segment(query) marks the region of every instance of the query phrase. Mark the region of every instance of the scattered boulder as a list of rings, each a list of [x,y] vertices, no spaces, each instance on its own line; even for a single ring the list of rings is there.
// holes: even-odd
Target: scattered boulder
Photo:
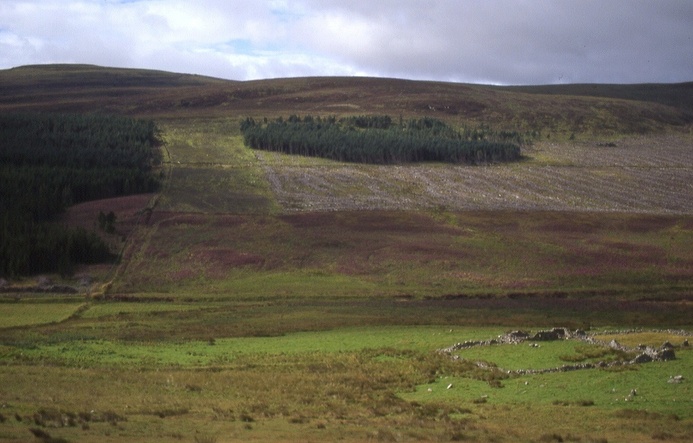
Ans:
[[[666,361],[671,360],[675,360],[676,358],[675,353],[673,349],[664,349],[657,352],[655,360],[659,360]]]
[[[537,341],[554,341],[560,339],[559,334],[553,331],[540,331],[530,338],[530,340]]]
[[[614,339],[612,339],[608,344],[608,345],[611,349],[618,350],[627,350],[627,348],[618,342]]]
[[[517,331],[512,331],[506,334],[505,337],[510,340],[521,341],[526,340],[530,336],[528,332],[523,331],[519,330],[515,330]]]
[[[534,336],[530,338],[530,340],[537,341],[552,341],[564,339],[567,336],[565,328],[554,328],[550,330],[541,331],[537,332]]]
[[[685,378],[681,375],[676,375],[678,376],[672,376],[669,378],[668,383],[677,384],[682,383],[684,379]]]
[[[638,364],[646,363],[649,362],[653,361],[653,358],[647,353],[644,353],[640,354],[631,361],[631,363]]]

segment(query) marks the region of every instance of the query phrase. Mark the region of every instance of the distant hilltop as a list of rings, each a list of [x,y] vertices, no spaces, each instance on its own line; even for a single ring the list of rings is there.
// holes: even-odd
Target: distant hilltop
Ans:
[[[256,117],[298,114],[333,115],[381,114],[409,117],[433,116],[458,126],[475,126],[486,124],[505,129],[540,132],[547,137],[594,136],[653,133],[671,130],[688,132],[693,121],[693,82],[670,84],[580,84],[533,86],[496,86],[384,78],[352,77],[312,77],[238,81],[153,70],[114,68],[85,65],[56,64],[23,66],[0,71],[0,109],[4,112],[15,110],[102,112],[158,118],[193,116]]]

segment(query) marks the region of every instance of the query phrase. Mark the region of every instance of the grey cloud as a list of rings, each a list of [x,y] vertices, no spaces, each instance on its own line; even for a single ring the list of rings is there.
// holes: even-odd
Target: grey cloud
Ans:
[[[377,39],[357,53],[347,53],[339,40],[327,48],[365,69],[384,75],[505,83],[538,83],[562,81],[594,82],[679,81],[690,80],[692,70],[693,3],[684,1],[651,2],[647,1],[505,1],[491,0],[480,2],[437,1],[431,2],[379,2],[373,6],[368,2],[321,2],[306,0],[314,9],[320,5],[345,19],[347,23],[371,23],[379,18],[382,28],[376,35]],[[343,39],[354,38],[346,32]]]
[[[132,2],[105,2],[93,0],[4,0],[0,5],[0,67],[59,61],[172,69],[237,79],[308,75],[371,75],[421,79],[510,84],[531,84],[565,82],[672,82],[693,80],[693,2],[686,0],[497,0],[473,1],[443,0],[267,0],[202,0],[194,2],[179,0],[140,0]],[[244,41],[242,51],[235,42]]]

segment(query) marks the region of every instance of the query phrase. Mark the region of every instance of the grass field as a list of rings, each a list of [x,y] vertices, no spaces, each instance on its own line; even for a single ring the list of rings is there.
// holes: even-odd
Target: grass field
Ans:
[[[32,303],[14,303],[8,302],[0,303],[0,327],[7,328],[22,326],[38,325],[49,323],[58,323],[67,319],[84,306],[83,300],[78,302],[66,303],[55,302],[45,303],[38,302]]]
[[[0,110],[102,111],[155,118],[162,129],[165,183],[159,194],[85,203],[68,210],[61,222],[91,228],[100,210],[117,213],[116,234],[109,240],[121,253],[118,264],[79,268],[74,277],[36,276],[2,284],[0,296],[0,441],[87,442],[375,441],[602,442],[687,442],[693,440],[692,352],[682,342],[693,329],[693,156],[688,85],[648,87],[611,85],[505,88],[385,79],[282,79],[238,83],[160,72],[57,66],[3,71]],[[395,118],[431,115],[458,126],[497,125],[539,132],[520,163],[474,167],[432,164],[379,166],[359,165],[254,151],[243,146],[237,123],[243,118],[295,114],[331,115],[390,114]],[[614,339],[627,346],[674,344],[676,360],[608,368],[518,375],[507,371],[556,368],[566,364],[623,358],[606,346],[564,341],[474,347],[447,354],[437,351],[467,340],[488,340],[514,329],[538,330],[556,326],[587,330],[604,343]],[[11,290],[35,286],[45,278],[80,290],[75,296]]]
[[[51,437],[77,441],[124,439],[131,441],[153,441],[211,439],[215,441],[257,440],[267,441],[303,439],[356,441],[385,438],[406,441],[457,440],[464,434],[468,439],[533,441],[554,434],[586,441],[646,441],[661,434],[671,441],[684,441],[690,437],[691,407],[693,399],[689,384],[669,384],[667,374],[684,374],[690,367],[691,351],[679,351],[677,361],[648,364],[622,371],[594,370],[510,377],[495,368],[481,369],[474,363],[478,358],[504,368],[554,367],[562,362],[557,356],[575,354],[575,342],[544,343],[540,348],[508,345],[477,352],[460,351],[464,359],[457,363],[434,351],[455,342],[495,337],[502,329],[440,326],[376,326],[290,334],[285,336],[146,343],[127,343],[118,341],[59,339],[43,344],[3,346],[0,376],[13,382],[1,385],[5,422],[0,429],[9,440],[27,438],[29,429],[44,429]],[[638,395],[629,399],[630,390],[638,389]],[[532,424],[518,426],[526,419]],[[36,383],[45,387],[36,392]]]

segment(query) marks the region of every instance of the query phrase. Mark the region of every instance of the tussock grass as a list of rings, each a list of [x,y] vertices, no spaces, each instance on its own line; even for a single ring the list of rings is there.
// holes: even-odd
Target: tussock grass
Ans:
[[[2,384],[0,395],[15,399],[5,412],[28,418],[12,426],[19,432],[36,416],[41,430],[62,422],[59,435],[71,440],[94,441],[116,427],[124,438],[137,439],[138,435],[192,438],[195,429],[204,429],[204,435],[233,435],[237,432],[257,432],[270,439],[307,432],[319,439],[331,439],[333,431],[355,442],[365,437],[357,429],[370,434],[387,428],[399,438],[419,439],[423,432],[438,439],[491,437],[531,440],[546,434],[547,429],[528,423],[520,427],[503,426],[499,423],[521,423],[529,417],[536,423],[559,423],[549,435],[571,436],[586,441],[598,434],[614,440],[638,438],[642,435],[684,435],[691,419],[687,384],[666,384],[667,373],[684,373],[691,363],[692,351],[681,351],[674,361],[645,364],[626,372],[592,370],[513,377],[498,369],[523,362],[525,368],[557,364],[567,349],[596,359],[596,348],[584,348],[568,342],[542,343],[541,348],[507,345],[474,349],[481,353],[460,352],[464,360],[454,361],[434,350],[453,342],[497,336],[501,329],[428,327],[338,328],[320,332],[295,333],[276,337],[216,338],[212,347],[208,341],[143,343],[65,341],[26,349],[2,357],[0,379],[12,378],[12,384]],[[153,417],[167,422],[166,434],[160,434]],[[52,408],[32,409],[33,404],[53,404]],[[556,421],[557,409],[571,419]],[[625,400],[633,388],[638,395]],[[35,389],[37,383],[44,387],[39,393]],[[485,366],[475,363],[483,358]]]
[[[602,361],[607,362],[615,360],[621,360],[626,359],[627,356],[625,352],[616,350],[603,346],[587,344],[576,344],[574,347],[574,354],[559,355],[559,360],[567,362],[573,362]]]
[[[159,313],[183,311],[191,311],[208,309],[217,305],[213,304],[197,303],[149,302],[145,303],[137,302],[99,303],[91,302],[85,310],[81,314],[81,318],[88,319],[94,319],[102,317],[123,316],[134,313],[141,315],[146,314],[155,315]]]

